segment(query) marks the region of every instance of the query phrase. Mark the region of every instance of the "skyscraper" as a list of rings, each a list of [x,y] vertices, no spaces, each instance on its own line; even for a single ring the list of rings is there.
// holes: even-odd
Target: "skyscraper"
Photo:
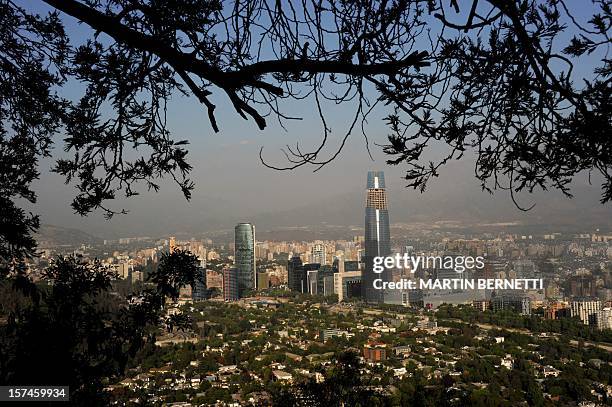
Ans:
[[[374,280],[379,278],[386,279],[388,273],[376,274],[373,270],[373,259],[377,256],[386,256],[390,255],[390,232],[388,208],[384,177],[383,171],[369,171],[367,181],[367,190],[365,214],[365,252],[364,256],[365,268],[362,278],[362,297],[367,302],[378,303],[383,302],[384,296],[382,290],[375,289],[373,285]]]
[[[223,270],[223,295],[225,301],[235,301],[239,299],[238,280],[238,274],[236,268],[228,268]]]
[[[307,263],[302,266],[304,271],[305,283],[306,290],[305,288],[304,293],[308,293],[312,295],[317,295],[317,283],[318,271],[321,266],[319,263]]]
[[[322,265],[319,269],[317,275],[317,294],[326,296],[334,294],[334,274],[337,270],[333,266],[327,265]]]
[[[295,255],[290,259],[289,259],[287,268],[288,274],[288,287],[293,291],[303,293],[308,292],[306,284],[306,272],[302,264],[301,259],[299,255]]]
[[[249,223],[240,223],[235,228],[235,265],[237,272],[239,295],[242,297],[247,290],[253,290],[257,287],[256,282],[255,236],[255,226]]]

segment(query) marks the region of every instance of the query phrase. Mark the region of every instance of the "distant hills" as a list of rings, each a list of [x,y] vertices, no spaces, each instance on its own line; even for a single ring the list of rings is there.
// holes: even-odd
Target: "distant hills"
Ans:
[[[503,191],[491,195],[478,189],[464,190],[460,186],[454,190],[440,191],[422,194],[413,190],[389,191],[389,209],[391,223],[454,221],[475,225],[486,223],[516,222],[528,226],[538,225],[562,227],[566,229],[582,230],[595,227],[612,228],[612,204],[603,205],[599,203],[596,188],[582,187],[574,189],[574,198],[570,199],[556,192],[543,193],[519,197],[519,203],[526,207],[536,204],[531,211],[522,211],[515,206],[509,195]],[[311,225],[326,223],[341,225],[362,225],[364,216],[364,204],[365,190],[335,197],[323,198],[317,203],[290,210],[283,210],[254,216],[252,220],[255,224],[270,227],[276,226]]]
[[[59,226],[42,224],[36,236],[40,248],[63,246],[73,246],[83,244],[100,244],[104,241],[100,238],[78,229],[72,228],[67,228]]]
[[[168,212],[167,208],[154,204],[149,207],[136,208],[128,216],[118,215],[110,223],[84,217],[82,225],[72,224],[75,228],[46,225],[42,226],[38,237],[41,247],[87,243],[95,244],[102,241],[97,235],[113,239],[118,237],[182,235],[197,236],[214,232],[230,233],[236,223],[245,221],[254,223],[261,238],[290,239],[294,236],[314,238],[338,238],[339,233],[345,236],[349,226],[363,227],[364,218],[365,190],[359,189],[336,195],[322,194],[315,202],[291,208],[281,206],[262,213],[252,213],[248,209],[248,202],[227,202],[206,198],[192,201],[187,209]],[[534,231],[542,230],[567,231],[588,231],[600,228],[605,231],[612,231],[612,204],[603,205],[599,203],[600,189],[596,186],[582,185],[573,187],[574,198],[570,199],[555,191],[517,196],[518,203],[526,207],[536,204],[532,210],[524,212],[515,207],[507,191],[499,191],[493,195],[483,192],[472,182],[460,182],[453,183],[447,182],[423,193],[400,187],[388,188],[390,219],[392,223],[432,223],[442,221],[457,221],[471,228],[486,224],[511,222],[518,224],[517,229]],[[91,234],[78,229],[96,230]],[[298,232],[300,227],[310,227]]]

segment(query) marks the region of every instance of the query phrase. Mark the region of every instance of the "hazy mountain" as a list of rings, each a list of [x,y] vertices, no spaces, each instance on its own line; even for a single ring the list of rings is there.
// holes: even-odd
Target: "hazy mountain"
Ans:
[[[581,186],[573,188],[574,198],[569,199],[556,192],[541,193],[517,197],[521,205],[529,206],[535,203],[535,207],[527,212],[517,209],[508,194],[501,192],[491,195],[476,188],[458,184],[452,188],[438,189],[422,194],[411,189],[399,190],[388,190],[391,223],[458,221],[471,226],[493,223],[519,222],[522,228],[557,228],[567,230],[585,231],[597,228],[612,229],[612,205],[600,205],[597,187]],[[352,234],[348,226],[363,227],[365,190],[352,192],[335,196],[321,196],[317,203],[252,215],[235,203],[216,201],[211,205],[201,205],[207,209],[198,209],[198,202],[192,202],[193,211],[174,211],[167,217],[150,217],[138,212],[123,225],[131,231],[119,230],[110,237],[143,235],[160,236],[179,233],[186,236],[204,234],[213,231],[224,230],[223,235],[229,239],[234,225],[242,220],[256,224],[258,237],[262,239],[307,239],[340,238]],[[43,225],[37,237],[40,247],[89,243],[93,244],[102,243],[100,238],[75,228],[67,228],[51,225]],[[314,228],[299,228],[304,226],[317,226]]]
[[[230,231],[237,222],[253,222],[259,232],[272,231],[280,237],[292,236],[291,228],[306,226],[320,226],[316,229],[333,235],[332,225],[362,227],[364,220],[365,186],[359,187],[360,183],[340,184],[323,179],[321,184],[315,188],[312,183],[293,188],[276,187],[276,194],[259,192],[256,186],[250,193],[219,197],[216,190],[201,190],[188,202],[174,190],[145,194],[128,202],[129,215],[118,215],[106,222],[99,213],[81,217],[65,212],[65,198],[48,199],[44,208],[48,209],[42,218],[43,222],[66,225],[74,229],[47,226],[40,233],[40,239],[61,244],[96,241],[97,236],[112,239],[133,236],[164,236],[183,233],[194,236],[221,230]],[[404,188],[399,177],[390,175],[386,178],[391,223],[459,221],[471,226],[486,223],[519,222],[526,227],[547,226],[569,230],[590,230],[594,228],[612,229],[612,204],[600,205],[600,185],[577,184],[572,190],[574,198],[570,199],[555,191],[540,192],[533,195],[523,194],[515,198],[522,206],[528,207],[535,203],[535,207],[527,213],[517,209],[507,191],[498,191],[493,195],[483,192],[472,177],[457,170],[434,181],[425,193]]]
[[[533,209],[525,212],[516,207],[508,194],[504,191],[491,195],[476,188],[463,188],[460,184],[455,189],[422,194],[413,190],[389,191],[389,203],[390,219],[392,223],[417,222],[434,222],[444,220],[451,220],[474,224],[508,222],[519,222],[525,225],[540,225],[563,226],[579,229],[598,227],[612,228],[612,204],[600,205],[597,187],[581,186],[573,190],[574,198],[570,199],[556,192],[539,193],[532,195],[522,195],[516,199],[520,205],[528,207],[535,203]],[[317,203],[293,209],[266,213],[253,217],[252,222],[265,227],[300,225],[314,225],[324,223],[340,225],[362,225],[364,216],[365,191],[357,191],[353,193],[331,197],[324,197]]]
[[[42,224],[36,236],[40,248],[68,245],[91,244],[98,244],[102,243],[102,239],[80,230],[72,228],[67,228],[59,226]]]

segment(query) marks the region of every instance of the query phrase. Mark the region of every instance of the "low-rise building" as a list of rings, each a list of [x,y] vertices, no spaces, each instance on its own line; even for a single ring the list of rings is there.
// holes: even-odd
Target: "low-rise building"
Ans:
[[[289,383],[293,381],[293,377],[290,373],[280,370],[273,370],[272,372],[273,380],[276,381],[289,382]]]
[[[366,361],[373,363],[374,362],[378,362],[383,361],[387,359],[387,345],[383,343],[377,342],[369,342],[364,345],[363,351],[363,355]]]

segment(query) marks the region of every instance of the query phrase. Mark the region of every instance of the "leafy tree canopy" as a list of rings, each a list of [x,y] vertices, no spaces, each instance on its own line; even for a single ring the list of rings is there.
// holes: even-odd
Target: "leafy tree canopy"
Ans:
[[[0,326],[0,385],[44,384],[70,385],[70,398],[74,405],[108,405],[102,393],[103,379],[122,377],[129,361],[144,347],[155,343],[155,335],[164,317],[163,304],[183,286],[194,283],[189,271],[196,267],[195,256],[185,252],[176,252],[161,258],[157,273],[150,281],[151,287],[127,297],[121,297],[111,290],[113,281],[118,277],[98,261],[87,262],[77,257],[58,257],[44,273],[42,281],[36,284],[21,276],[0,281],[0,315],[5,319]],[[184,327],[191,322],[184,314],[174,314],[164,324],[170,329]]]

